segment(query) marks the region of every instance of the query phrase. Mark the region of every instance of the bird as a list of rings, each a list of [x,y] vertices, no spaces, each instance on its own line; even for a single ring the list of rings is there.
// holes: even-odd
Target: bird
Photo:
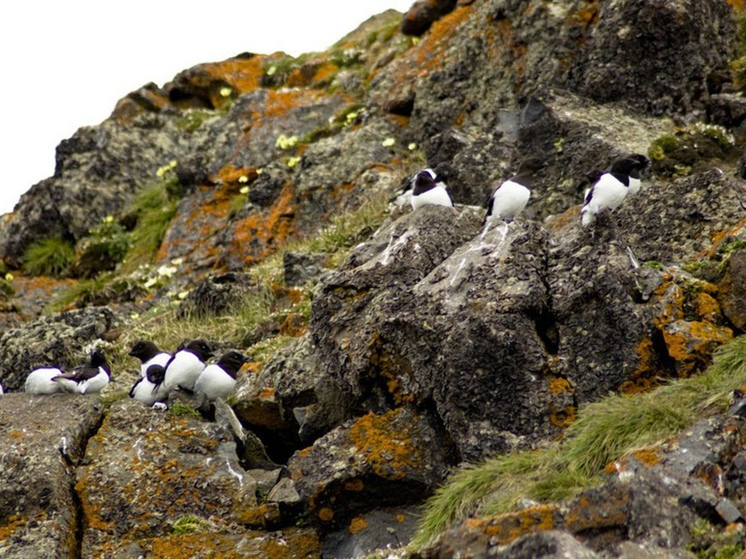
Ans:
[[[411,198],[411,204],[413,211],[426,205],[438,205],[442,206],[453,207],[453,203],[445,181],[448,175],[449,166],[444,163],[440,163],[435,170],[429,168],[423,169],[414,174],[410,182],[412,187]]]
[[[197,380],[194,387],[195,392],[204,394],[208,400],[213,401],[224,398],[231,394],[236,384],[236,374],[247,360],[245,356],[236,351],[229,351],[220,357],[217,363],[209,365],[202,371]]]
[[[590,225],[595,221],[597,215],[605,210],[613,210],[620,206],[629,191],[630,177],[635,174],[639,180],[639,171],[646,166],[647,158],[636,154],[620,158],[613,162],[609,171],[601,174],[586,193],[584,204],[581,210],[581,223],[584,228]]]
[[[61,386],[53,380],[65,373],[61,368],[55,367],[42,367],[34,370],[28,375],[25,381],[24,389],[26,393],[45,395],[56,393],[61,391]]]
[[[629,180],[628,195],[635,195],[639,190],[641,186],[641,182],[640,171],[644,170],[649,165],[650,161],[645,155],[639,154],[633,154],[628,157],[639,162],[639,166],[632,169],[629,175]]]
[[[0,384],[0,396],[4,395],[4,388],[1,382]]]
[[[168,396],[168,391],[163,384],[165,376],[165,368],[160,364],[155,363],[149,366],[145,375],[138,378],[129,391],[129,396],[137,401],[143,402],[148,405],[152,405],[159,401],[163,400]]]
[[[537,157],[528,157],[522,161],[516,174],[504,182],[492,192],[486,205],[487,209],[483,224],[494,219],[501,219],[509,222],[525,208],[529,200],[534,181],[533,174],[545,166],[545,162]]]
[[[77,367],[68,373],[64,373],[53,378],[52,381],[60,385],[63,390],[69,392],[83,394],[87,394],[100,392],[110,381],[111,370],[103,351],[97,349],[92,351],[89,358],[89,362],[85,365]]]
[[[204,340],[198,339],[188,341],[176,351],[165,366],[165,372],[164,387],[169,391],[178,387],[188,390],[193,390],[195,382],[205,367],[205,361],[213,355],[212,351],[209,346]]]
[[[145,377],[148,369],[152,365],[157,364],[163,367],[167,364],[171,357],[170,353],[160,350],[155,343],[145,340],[138,340],[127,355],[138,358],[141,362],[141,370],[140,368],[141,377]]]

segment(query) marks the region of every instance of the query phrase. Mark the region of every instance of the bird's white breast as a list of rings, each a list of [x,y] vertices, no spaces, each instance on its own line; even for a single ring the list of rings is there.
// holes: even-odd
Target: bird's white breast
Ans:
[[[626,186],[609,173],[605,173],[599,179],[592,188],[593,192],[591,201],[586,205],[589,211],[597,213],[606,209],[614,210],[622,203],[628,192],[628,187]]]
[[[24,388],[25,392],[35,394],[52,394],[60,391],[60,386],[55,382],[52,379],[63,373],[59,368],[40,368],[31,372],[26,379]]]
[[[141,368],[141,376],[145,377],[147,373],[147,369],[152,365],[156,364],[161,366],[165,368],[166,365],[170,359],[171,355],[165,352],[161,352],[156,355],[146,362],[142,363]]]
[[[530,190],[521,184],[508,180],[501,185],[492,195],[492,216],[503,218],[513,218],[525,208],[530,197]]]
[[[418,195],[412,195],[411,200],[411,205],[414,210],[426,205],[437,205],[451,207],[453,206],[452,202],[444,186],[438,185],[425,192]]]
[[[164,384],[167,390],[180,386],[189,390],[193,389],[195,382],[205,367],[205,365],[197,356],[190,352],[186,351],[181,351],[176,354],[166,370]]]
[[[195,391],[204,393],[209,400],[214,400],[218,398],[225,398],[233,391],[236,381],[218,365],[213,364],[206,367],[200,375],[195,384]]]

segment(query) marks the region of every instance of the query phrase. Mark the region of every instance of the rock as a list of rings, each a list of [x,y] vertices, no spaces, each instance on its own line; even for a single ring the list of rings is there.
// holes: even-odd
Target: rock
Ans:
[[[327,254],[310,254],[291,252],[286,252],[283,256],[283,260],[284,282],[286,286],[301,286],[305,284],[310,280],[314,280],[324,273],[328,256]]]
[[[453,10],[456,5],[456,0],[419,0],[414,3],[403,17],[400,28],[401,32],[408,35],[420,36],[426,32],[434,21]]]
[[[382,551],[407,545],[414,534],[421,509],[412,506],[375,510],[361,514],[352,519],[347,527],[326,535],[323,539],[323,551],[325,557],[333,557],[344,559],[358,557],[362,554],[370,555],[375,551]]]
[[[88,438],[97,430],[103,415],[103,407],[96,398],[86,398],[65,394],[37,397],[24,394],[6,394],[0,398],[0,555],[12,558],[45,557],[68,557],[76,554],[77,533],[81,519],[76,503],[74,470],[82,460]]]
[[[18,328],[7,330],[0,335],[0,370],[3,371],[2,382],[10,390],[20,390],[24,384],[26,375],[34,369],[42,366],[55,365],[67,369],[80,365],[87,357],[86,345],[101,339],[118,325],[118,321],[111,309],[104,307],[89,308],[41,317]]]
[[[236,310],[250,291],[257,289],[255,283],[249,274],[228,273],[207,278],[190,291],[188,295],[179,306],[178,313],[180,317],[196,317],[221,315]]]
[[[630,541],[626,541],[613,546],[612,552],[616,558],[617,555],[621,559],[694,559],[698,556],[691,552],[680,548],[672,549],[645,544],[641,544]]]
[[[497,559],[561,559],[571,557],[575,559],[596,559],[600,556],[586,547],[575,538],[565,532],[553,530],[528,535],[520,539],[503,549],[499,549],[489,555]]]
[[[338,526],[357,514],[373,508],[403,505],[418,501],[442,480],[452,459],[449,450],[427,418],[406,408],[400,408],[381,415],[370,413],[356,420],[350,420],[316,441],[313,446],[295,453],[288,463],[291,479],[313,519],[325,529]]]
[[[687,113],[707,99],[705,84],[709,73],[726,67],[733,54],[735,31],[730,7],[718,1],[670,3],[659,1],[642,5],[633,0],[626,0],[601,7],[584,53],[578,59],[569,84],[585,96],[598,102],[625,101],[653,114],[670,114],[677,111]]]
[[[270,502],[275,502],[284,505],[295,505],[300,503],[301,499],[295,488],[293,481],[288,478],[283,478],[274,486],[267,496],[267,500]]]
[[[216,530],[227,527],[243,508],[254,506],[256,486],[239,465],[233,438],[221,432],[216,426],[188,416],[176,417],[171,412],[159,413],[126,400],[120,400],[112,406],[98,434],[89,441],[84,466],[77,471],[77,487],[83,511],[83,557],[99,556],[104,549],[117,549],[133,541],[143,544],[150,540],[170,536],[179,520],[186,518]]]
[[[728,260],[727,271],[720,285],[719,300],[722,310],[726,317],[740,330],[746,330],[746,315],[743,310],[746,309],[746,251],[742,250],[736,250],[730,256]]]

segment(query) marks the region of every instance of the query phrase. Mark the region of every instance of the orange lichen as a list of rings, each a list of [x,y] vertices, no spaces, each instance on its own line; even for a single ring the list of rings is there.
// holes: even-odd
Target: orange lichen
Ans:
[[[574,406],[566,406],[562,409],[556,409],[552,408],[549,418],[550,422],[557,427],[564,428],[568,426],[574,422],[576,418],[576,410]]]
[[[575,501],[566,513],[564,518],[567,529],[574,533],[583,531],[624,525],[627,520],[629,505],[629,494],[626,488],[621,487],[616,491],[605,495],[601,501],[592,501],[584,496]]]
[[[20,528],[21,528],[27,524],[27,520],[19,515],[11,515],[6,521],[5,525],[0,526],[0,541],[6,540],[16,532]]]
[[[406,519],[405,515],[401,514],[397,514],[395,518],[398,523],[403,523],[407,520]]]
[[[694,256],[693,260],[711,259],[716,255],[722,243],[733,237],[736,237],[746,226],[746,218],[744,218],[735,225],[720,231],[715,231],[710,233],[709,236],[712,244],[709,248],[701,251]]]
[[[524,535],[556,528],[560,522],[559,507],[551,505],[536,505],[514,513],[510,513],[493,517],[481,518],[470,518],[464,521],[464,525],[469,529],[483,533],[498,545],[505,545]]]
[[[334,78],[339,71],[339,66],[333,63],[325,63],[318,67],[312,79],[312,86],[317,87],[327,84]]]
[[[715,323],[718,321],[721,316],[721,312],[720,307],[716,299],[706,292],[702,291],[697,294],[693,302],[697,315],[703,320]]]
[[[324,507],[319,510],[317,514],[319,519],[324,522],[330,522],[334,517],[334,511],[328,507]]]
[[[270,208],[265,213],[257,213],[243,219],[235,224],[233,236],[227,250],[243,260],[246,265],[261,261],[286,243],[294,229],[294,222],[297,205],[295,198],[295,188],[291,183],[286,183]]]
[[[351,534],[356,534],[362,531],[368,527],[367,521],[362,517],[355,517],[350,523],[348,529]]]
[[[266,527],[280,523],[281,515],[278,503],[266,503],[261,505],[253,507],[235,507],[233,513],[235,520],[240,523],[250,527]]]
[[[258,176],[256,167],[245,168],[243,167],[236,167],[232,165],[228,165],[221,168],[214,176],[210,177],[210,180],[216,184],[230,184],[239,185],[239,189],[245,185],[254,181]]]
[[[651,467],[661,462],[661,458],[657,450],[651,449],[645,449],[633,453],[632,455],[634,459],[646,466]]]
[[[680,377],[685,377],[707,364],[714,349],[733,339],[733,331],[726,327],[719,327],[707,322],[694,321],[690,322],[677,321],[663,329],[663,335],[669,355],[676,361],[677,372]]]
[[[549,387],[552,394],[556,395],[562,393],[568,392],[572,393],[573,391],[572,385],[570,383],[567,379],[559,377],[549,379]]]
[[[349,436],[351,441],[358,449],[375,474],[382,478],[389,480],[399,480],[405,478],[408,471],[420,467],[423,461],[423,450],[420,446],[415,444],[409,431],[412,421],[402,425],[397,425],[397,416],[403,413],[403,409],[395,409],[381,415],[376,415],[371,412],[357,420],[350,428]]]
[[[364,482],[360,479],[354,479],[346,482],[345,481],[344,488],[346,491],[357,492],[361,492],[364,488]]]
[[[625,394],[637,394],[648,390],[654,385],[659,372],[657,364],[657,357],[652,340],[649,335],[645,335],[635,348],[634,351],[639,357],[638,365],[627,380],[619,387],[619,391]]]
[[[744,11],[745,8],[746,10],[746,0],[726,0],[727,3],[733,7],[735,11],[739,13]]]

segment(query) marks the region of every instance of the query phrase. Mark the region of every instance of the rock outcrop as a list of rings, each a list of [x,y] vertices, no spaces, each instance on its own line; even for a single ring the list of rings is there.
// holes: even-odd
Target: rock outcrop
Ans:
[[[33,367],[78,365],[91,345],[105,345],[115,371],[103,397],[5,395],[0,399],[0,552],[12,556],[150,557],[183,556],[351,557],[408,544],[429,497],[460,464],[547,448],[567,433],[585,407],[613,393],[633,395],[705,372],[718,348],[743,334],[746,230],[743,152],[746,147],[739,36],[734,15],[743,18],[743,2],[715,0],[648,1],[422,0],[404,16],[392,11],[373,17],[327,51],[301,56],[247,54],[185,70],[161,88],[150,83],[120,100],[109,119],[60,143],[54,176],[33,186],[1,224],[0,382],[16,393]],[[746,517],[744,431],[739,392],[729,413],[706,405],[711,415],[659,447],[612,457],[598,484],[558,503],[521,501],[506,515],[478,515],[455,524],[418,553],[424,557],[685,557],[705,543],[698,522],[728,537]],[[125,385],[136,377],[127,351],[142,336],[171,351],[186,338],[205,337],[214,349],[235,348],[248,355],[234,396],[211,407],[184,393],[171,395],[167,412],[125,398]],[[595,175],[628,152],[646,154],[652,161],[639,192],[587,230],[579,225],[579,205]],[[513,221],[484,224],[481,202],[527,155],[543,159],[527,209]],[[455,207],[385,207],[416,169],[447,164]],[[72,256],[29,251],[51,240]],[[48,258],[55,278],[26,277]]]

